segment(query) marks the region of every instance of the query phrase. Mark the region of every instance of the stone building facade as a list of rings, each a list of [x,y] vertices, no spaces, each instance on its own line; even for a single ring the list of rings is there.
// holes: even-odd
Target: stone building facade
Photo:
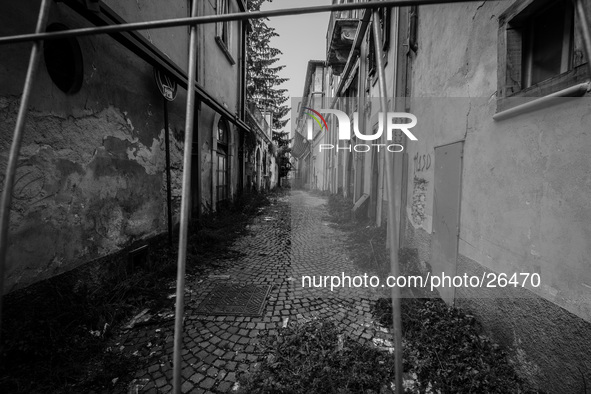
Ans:
[[[495,282],[496,288],[476,289],[468,287],[440,289],[440,295],[447,303],[457,305],[479,317],[487,331],[508,350],[523,376],[546,392],[580,392],[591,377],[591,270],[588,263],[591,250],[590,184],[589,177],[591,140],[588,131],[591,105],[589,68],[578,27],[581,22],[569,1],[534,0],[406,7],[380,11],[389,111],[412,113],[418,120],[413,132],[419,140],[411,141],[399,132],[381,143],[401,143],[405,150],[394,154],[395,209],[401,246],[417,249],[422,272],[491,278],[527,274],[530,281],[510,284]],[[356,13],[332,13],[328,29],[326,82],[324,108],[342,110],[352,119],[357,111],[360,130],[372,135],[379,126],[379,85],[369,11]],[[384,224],[387,202],[383,156],[374,149],[368,152],[330,149],[323,152],[326,181],[319,188],[346,196],[355,202],[364,197],[368,216],[379,225]],[[324,137],[327,144],[346,144],[337,140],[338,127],[335,116],[325,115],[329,127]],[[306,137],[306,114],[301,112],[298,132]],[[354,137],[347,144],[366,143]],[[584,2],[589,20],[591,8]]]
[[[246,167],[249,153],[244,148],[244,141],[254,132],[246,122],[245,72],[247,23],[236,21],[197,26],[197,81],[187,84],[189,27],[151,29],[112,35],[94,35],[46,42],[33,90],[14,188],[6,278],[7,292],[71,269],[84,263],[125,249],[131,245],[143,244],[167,230],[167,188],[165,166],[165,110],[169,121],[173,222],[177,223],[180,204],[187,85],[196,90],[192,179],[192,213],[195,218],[205,210],[215,210],[221,202],[230,201],[247,189]],[[47,28],[51,31],[191,16],[191,1],[177,0],[164,3],[152,0],[87,2],[52,2]],[[30,51],[30,44],[2,45],[0,63],[0,169],[4,172]],[[0,14],[0,35],[5,36],[34,32],[40,1],[5,3]],[[246,11],[244,0],[197,1],[196,16]],[[176,99],[166,102],[155,81],[156,69],[161,81],[167,78],[176,84]],[[268,145],[264,143],[261,155],[268,156]]]

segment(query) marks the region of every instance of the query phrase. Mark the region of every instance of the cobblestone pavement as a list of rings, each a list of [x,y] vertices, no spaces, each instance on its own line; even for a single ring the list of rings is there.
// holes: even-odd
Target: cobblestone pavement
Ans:
[[[301,286],[302,276],[347,275],[352,277],[369,271],[356,266],[347,254],[344,244],[347,240],[346,233],[327,220],[326,199],[300,191],[294,191],[277,199],[270,205],[264,208],[248,227],[248,232],[231,247],[240,253],[240,257],[225,260],[207,277],[187,279],[185,327],[182,376],[183,380],[182,391],[186,393],[219,393],[232,392],[241,373],[247,373],[258,360],[257,345],[264,336],[275,335],[288,318],[291,322],[319,317],[335,319],[349,336],[363,342],[371,341],[378,337],[385,337],[384,330],[374,326],[369,308],[373,300],[385,294],[370,288],[342,288],[331,292],[330,288],[305,288]],[[114,351],[149,353],[157,361],[136,373],[137,393],[169,393],[172,388],[173,323],[170,319],[165,324],[133,328],[119,338]],[[195,310],[219,281],[246,284],[272,284],[263,317],[208,316],[196,314]],[[129,386],[115,385],[114,392],[128,392]]]

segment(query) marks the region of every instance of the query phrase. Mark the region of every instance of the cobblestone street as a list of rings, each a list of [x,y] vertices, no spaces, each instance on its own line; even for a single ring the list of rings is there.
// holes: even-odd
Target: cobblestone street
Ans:
[[[381,294],[372,288],[341,288],[331,292],[330,288],[302,288],[301,284],[303,275],[347,275],[372,274],[371,270],[356,266],[344,248],[346,233],[327,220],[326,199],[300,191],[293,191],[289,194],[273,199],[271,204],[261,210],[248,227],[248,232],[233,245],[233,249],[241,253],[239,258],[225,260],[208,276],[188,280],[186,295],[186,314],[183,359],[183,392],[199,393],[230,392],[238,387],[236,383],[240,375],[254,368],[261,355],[257,352],[257,346],[264,337],[276,335],[284,324],[315,318],[332,318],[341,326],[344,333],[362,342],[372,341],[374,337],[386,336],[372,322],[370,304]],[[150,350],[158,361],[136,372],[137,393],[164,393],[172,391],[173,321],[162,325],[134,328],[118,339],[117,345],[126,352]],[[197,307],[220,281],[244,284],[268,284],[272,286],[262,317],[209,316],[195,313]],[[116,385],[116,392],[127,392],[130,388]]]

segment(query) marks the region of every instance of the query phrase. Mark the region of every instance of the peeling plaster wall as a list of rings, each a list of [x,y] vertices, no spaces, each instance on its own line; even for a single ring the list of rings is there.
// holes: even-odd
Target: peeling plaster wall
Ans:
[[[80,92],[66,95],[52,83],[42,59],[34,87],[15,182],[11,215],[7,275],[7,292],[73,268],[80,264],[118,251],[134,242],[166,231],[166,182],[162,99],[153,81],[152,68],[107,36],[79,38],[84,64],[84,79]],[[30,49],[28,45],[6,46],[6,56],[2,56],[0,64],[0,170],[4,173]],[[171,144],[173,206],[176,217],[179,209],[183,140],[184,92],[180,91],[176,101],[169,104]],[[11,2],[0,16],[1,35],[24,33],[33,30],[38,7]],[[49,21],[63,23],[72,28],[88,26],[86,22],[62,3],[53,3]]]
[[[522,374],[548,392],[582,392],[584,383],[579,367],[587,380],[591,381],[588,356],[591,352],[591,271],[588,264],[591,251],[591,176],[590,135],[588,131],[591,109],[590,98],[571,100],[502,121],[493,121],[492,116],[496,113],[498,15],[514,2],[484,2],[480,3],[419,7],[419,50],[413,63],[411,112],[418,117],[419,123],[414,130],[419,140],[408,145],[409,165],[407,211],[409,224],[407,245],[419,247],[421,261],[429,261],[433,208],[434,162],[430,169],[412,158],[429,157],[434,161],[434,147],[464,140],[458,267],[458,272],[539,273],[543,286],[514,292],[505,289],[494,295],[458,291],[456,302],[477,314],[494,337],[508,347]],[[426,181],[425,219],[421,221],[412,218],[416,207],[413,175]]]

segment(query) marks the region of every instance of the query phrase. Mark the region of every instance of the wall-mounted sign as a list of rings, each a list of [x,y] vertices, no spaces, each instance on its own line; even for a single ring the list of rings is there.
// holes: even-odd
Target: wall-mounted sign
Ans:
[[[172,101],[176,98],[177,90],[177,84],[170,76],[163,72],[158,69],[154,68],[154,76],[156,84],[160,92],[168,101]]]

